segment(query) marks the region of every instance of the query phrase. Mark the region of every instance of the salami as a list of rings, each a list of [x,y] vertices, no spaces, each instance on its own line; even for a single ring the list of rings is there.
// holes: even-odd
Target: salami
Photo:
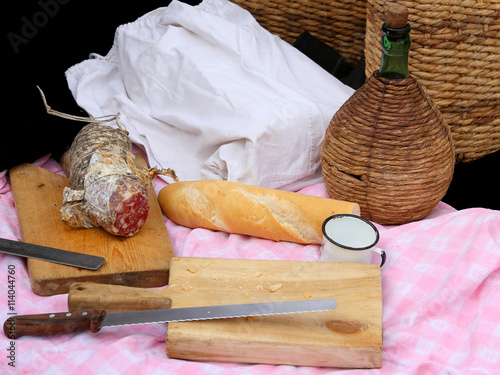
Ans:
[[[168,175],[177,181],[176,173],[169,169],[162,169],[152,168],[143,170],[136,167],[133,161],[133,156],[131,152],[131,143],[126,130],[95,123],[91,123],[82,128],[75,138],[68,153],[68,160],[62,164],[69,177],[70,187],[63,190],[63,205],[61,209],[61,219],[73,227],[78,228],[100,227],[112,234],[127,237],[133,236],[142,228],[148,216],[149,210],[147,187],[156,174]]]

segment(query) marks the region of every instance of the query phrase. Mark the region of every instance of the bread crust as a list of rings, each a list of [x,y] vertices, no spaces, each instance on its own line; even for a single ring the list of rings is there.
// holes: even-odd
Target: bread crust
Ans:
[[[202,228],[246,235],[278,241],[285,241],[306,244],[321,244],[323,221],[328,217],[335,214],[351,214],[360,215],[360,206],[356,203],[348,202],[275,189],[266,188],[221,180],[199,180],[178,182],[168,185],[161,189],[158,197],[163,213],[171,220],[177,224],[191,228]]]

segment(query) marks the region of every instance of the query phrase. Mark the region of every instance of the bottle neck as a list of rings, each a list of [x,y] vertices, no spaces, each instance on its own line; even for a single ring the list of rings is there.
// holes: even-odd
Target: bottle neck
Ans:
[[[382,56],[379,74],[382,77],[390,79],[399,78],[409,78],[408,63],[408,54],[411,43],[410,34],[410,25],[408,24],[403,29],[396,29],[388,27],[385,23],[382,27],[383,35],[381,40],[382,50]]]

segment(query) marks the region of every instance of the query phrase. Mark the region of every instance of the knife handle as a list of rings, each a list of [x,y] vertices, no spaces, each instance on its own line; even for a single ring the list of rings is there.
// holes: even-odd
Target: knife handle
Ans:
[[[103,320],[106,314],[106,310],[91,310],[84,312],[76,312],[43,314],[25,315],[19,315],[13,316],[6,320],[3,327],[5,335],[11,339],[16,339],[24,335],[35,336],[48,336],[60,334],[64,334],[88,330],[94,333],[99,331]]]

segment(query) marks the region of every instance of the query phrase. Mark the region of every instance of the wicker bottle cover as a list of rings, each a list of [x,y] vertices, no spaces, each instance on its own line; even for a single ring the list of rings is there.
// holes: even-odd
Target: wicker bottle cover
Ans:
[[[389,53],[391,38],[403,29],[409,30],[406,7],[391,5],[388,10],[382,41],[386,61],[381,63],[381,73],[375,71],[362,87],[355,92],[334,115],[326,131],[321,150],[321,162],[324,182],[332,198],[360,203],[362,217],[384,225],[402,224],[424,218],[436,206],[446,193],[452,178],[455,160],[450,130],[438,108],[423,90],[414,78],[406,74],[401,78],[388,78],[392,66],[398,69]]]

